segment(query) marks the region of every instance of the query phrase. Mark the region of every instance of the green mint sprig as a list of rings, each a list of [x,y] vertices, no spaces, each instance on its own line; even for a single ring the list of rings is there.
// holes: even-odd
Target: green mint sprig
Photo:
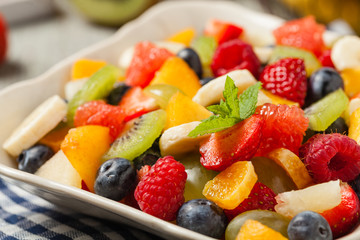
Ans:
[[[248,88],[238,97],[238,89],[235,85],[234,81],[228,76],[227,76],[224,89],[223,94],[225,101],[221,100],[220,103],[221,104],[208,106],[207,109],[215,114],[204,120],[194,129],[187,135],[190,137],[194,137],[211,133],[217,132],[228,128],[238,123],[239,122],[248,118],[255,113],[256,106],[258,98],[258,93],[261,88],[261,83],[259,82],[253,85]]]

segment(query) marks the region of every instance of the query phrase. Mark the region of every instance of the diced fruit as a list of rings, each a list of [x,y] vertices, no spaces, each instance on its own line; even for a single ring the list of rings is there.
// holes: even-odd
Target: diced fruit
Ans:
[[[262,86],[274,94],[292,101],[298,102],[301,107],[304,103],[307,89],[307,81],[304,62],[302,59],[296,58],[284,58],[266,66],[262,72],[260,76],[260,80],[263,84]]]
[[[92,75],[107,64],[105,61],[100,61],[88,59],[80,59],[75,62],[72,67],[72,80],[76,80],[89,77]]]
[[[204,107],[199,104],[195,102],[189,97],[177,91],[170,99],[166,109],[166,122],[165,129],[166,129],[186,123],[203,120],[211,116],[213,114]]]
[[[48,146],[40,144],[36,144],[38,145],[33,146],[28,149],[22,151],[20,155],[16,159],[18,163],[18,169],[27,172],[31,173],[35,173],[40,167],[54,155],[54,151]]]
[[[88,80],[90,78],[81,78],[83,79],[78,79],[75,81],[69,81],[65,83],[64,89],[65,99],[68,101],[72,99],[78,91],[82,90],[81,89],[85,84]]]
[[[354,36],[348,35],[349,36],[344,36],[335,42],[332,49],[331,58],[337,70],[342,71],[346,69],[349,69],[356,68],[360,67],[360,61],[358,57],[358,56],[360,49],[360,39],[358,36]]]
[[[347,106],[345,111],[343,112],[342,116],[347,124],[349,125],[350,123],[350,119],[352,114],[359,108],[360,108],[360,98],[354,98],[350,100]]]
[[[320,62],[323,67],[328,67],[336,69],[335,68],[335,67],[331,58],[331,49],[327,49],[325,50],[324,50],[318,58]]]
[[[287,149],[283,148],[279,148],[274,150],[267,154],[268,155],[266,156],[274,161],[285,170],[299,189],[301,189],[309,186],[313,184],[312,178],[310,176],[304,164],[297,155]]]
[[[264,89],[259,90],[264,93],[268,98],[270,98],[272,104],[278,105],[280,104],[292,106],[295,105],[295,106],[299,106],[299,103],[295,102],[289,100],[276,95],[272,93],[271,92]]]
[[[343,69],[345,70],[341,71],[341,76],[343,80],[344,84],[344,90],[347,96],[351,98],[352,97],[357,94],[360,93],[360,80],[359,82],[360,74],[360,65],[359,67],[353,68]]]
[[[349,128],[349,132],[348,136],[353,139],[359,144],[360,144],[360,108],[358,108],[351,114]]]
[[[170,156],[167,156],[158,160],[155,165],[151,167],[150,171],[146,174],[136,187],[134,195],[136,200],[138,203],[141,210],[149,214],[164,220],[169,221],[175,220],[178,210],[184,202],[184,198],[183,196],[185,184],[187,176],[183,165]]]
[[[69,161],[61,149],[56,154],[41,166],[35,173],[35,175],[54,181],[62,184],[71,186],[79,188],[82,188],[82,180],[79,174]],[[61,171],[58,170],[61,169]]]
[[[109,104],[117,106],[121,100],[128,90],[132,88],[131,87],[127,85],[123,82],[117,82],[114,87],[107,97],[106,98],[106,102]]]
[[[188,96],[192,98],[201,87],[199,79],[194,71],[188,65],[184,60],[178,57],[171,57],[164,63],[158,72],[157,71],[154,78],[151,82],[151,84],[167,84],[172,85],[178,88]]]
[[[184,44],[185,46],[189,46],[196,33],[195,29],[193,28],[186,28],[176,33],[168,38],[167,41],[175,42]]]
[[[104,153],[109,149],[110,145],[110,141],[109,128],[101,126],[89,125],[72,129],[69,131],[61,145],[61,149],[69,160],[73,167],[77,170],[81,177],[84,181],[91,192],[95,191],[94,190],[94,184],[96,177],[97,171],[101,164],[101,158]]]
[[[184,60],[189,66],[190,68],[194,70],[194,71],[200,80],[201,79],[203,74],[202,66],[200,58],[196,52],[191,48],[187,48],[183,49],[177,53],[177,56]]]
[[[208,36],[200,36],[199,38],[195,39],[192,43],[192,48],[196,51],[200,58],[203,68],[204,72],[204,74],[207,68],[210,72],[210,65],[212,61],[213,55],[218,44],[217,43],[214,37]],[[203,74],[207,77],[209,75]]]
[[[199,150],[202,156],[200,160],[203,166],[208,169],[219,171],[223,170],[232,164],[237,161],[248,161],[256,152],[260,143],[261,139],[264,121],[262,117],[258,115],[252,115],[251,117],[238,123],[235,125],[219,132],[212,133],[209,138],[203,140],[200,144],[200,148]]]
[[[119,103],[119,107],[122,111],[125,116],[124,117],[124,121],[126,122],[138,117],[144,114],[152,111],[158,109],[158,106],[155,99],[151,97],[146,95],[141,88],[136,86],[137,87],[133,87],[126,92]]]
[[[234,39],[223,43],[219,45],[215,51],[211,65],[211,69],[216,77],[221,76],[225,74],[234,70],[241,69],[246,69],[250,71],[255,78],[257,78],[259,74],[260,68],[260,61],[257,57],[252,48],[252,46],[246,43],[239,39]]]
[[[334,207],[340,204],[341,200],[340,183],[339,179],[336,181],[332,181],[315,185],[304,189],[293,191],[281,193],[276,196],[277,205],[275,207],[275,211],[287,217],[291,218],[299,213],[307,210],[316,212],[321,213]]]
[[[307,51],[304,49],[297,48],[288,46],[276,46],[273,51],[269,61],[271,63],[278,61],[280,59],[289,57],[296,58],[300,58],[304,60],[306,73],[308,77],[309,76],[315,71],[320,68],[321,68],[321,64],[314,54],[311,52]]]
[[[166,84],[152,84],[143,89],[143,93],[155,99],[157,104],[163,109],[167,109],[166,108],[170,99],[175,93],[179,92],[183,93],[180,89],[172,85]]]
[[[131,86],[139,86],[142,88],[146,87],[150,83],[154,76],[156,71],[160,69],[163,64],[169,57],[173,56],[173,53],[164,48],[160,48],[152,43],[147,41],[143,41],[136,44],[134,52],[131,63],[126,72],[126,78],[125,83]]]
[[[116,157],[127,159],[131,161],[137,157],[151,147],[156,138],[158,138],[162,131],[165,125],[166,117],[165,111],[160,109],[143,115],[127,123],[124,130],[113,143],[110,148],[102,158],[102,162]]]
[[[301,146],[299,155],[315,182],[319,183],[339,179],[343,181],[349,181],[355,179],[360,172],[360,146],[352,139],[347,136],[337,133],[331,134],[318,134],[309,139],[305,144]]]
[[[311,211],[305,211],[296,215],[290,222],[288,226],[288,234],[290,240],[302,240],[315,239],[332,240],[333,238],[332,232],[328,222],[327,223],[326,219],[319,214]]]
[[[245,200],[241,202],[239,206],[238,205],[235,209],[229,210],[225,210],[225,213],[229,221],[230,221],[238,215],[244,212],[252,210],[258,210],[256,209],[275,211],[274,207],[276,203],[275,197],[276,195],[275,194],[270,188],[263,184],[259,182],[257,182],[254,186],[249,195]]]
[[[226,230],[225,235],[225,240],[235,240],[237,235],[244,224],[248,220],[255,220],[282,234],[283,236],[287,237],[287,228],[290,221],[289,219],[275,212],[270,211],[266,210],[252,210],[243,213],[239,215],[230,222]]]
[[[246,220],[244,224],[241,228],[236,238],[236,240],[250,240],[248,239],[255,240],[275,240],[273,239],[280,240],[287,240],[287,238],[285,237],[280,233],[255,220],[254,220],[248,219],[250,220]]]
[[[257,108],[256,112],[262,116],[264,120],[264,126],[262,130],[262,137],[259,148],[255,156],[265,156],[269,152],[275,149],[280,148],[284,148],[288,149],[296,154],[298,150],[301,145],[303,137],[308,126],[308,121],[304,115],[303,110],[296,106],[276,105],[267,103]]]
[[[205,26],[204,33],[205,36],[210,36],[214,37],[216,41],[220,44],[227,41],[238,38],[242,34],[243,30],[242,28],[231,23],[223,21],[216,19],[210,19]]]
[[[239,161],[234,163],[229,167],[223,171],[218,174],[215,178],[207,182],[203,190],[203,195],[209,200],[213,201],[219,206],[224,209],[233,209],[239,205],[242,201],[248,197],[251,191],[257,180],[257,176],[254,170],[252,163],[248,161]]]
[[[49,146],[55,153],[59,151],[60,150],[60,146],[65,137],[68,132],[70,128],[68,127],[64,124],[64,126],[60,126],[60,125],[46,135],[41,139],[39,141],[40,144],[43,144]]]
[[[227,220],[225,215],[222,209],[213,202],[205,199],[195,199],[187,202],[182,205],[177,215],[176,221],[177,225],[208,236],[219,239],[223,236],[227,225]]]
[[[276,41],[277,45],[283,45],[296,47],[306,49],[316,54],[320,54],[324,50],[325,46],[323,39],[323,34],[325,30],[325,26],[323,25],[317,24],[315,19],[313,16],[309,16],[303,18],[289,21],[284,24],[273,31]]]
[[[110,93],[113,88],[114,83],[116,82],[119,76],[119,69],[111,65],[107,65],[103,67],[90,77],[90,79],[86,82],[81,90],[76,93],[74,97],[70,100],[68,104],[67,120],[68,126],[72,127],[74,123],[74,119],[75,113],[78,107],[83,104],[89,101],[101,99],[106,97]]]
[[[322,216],[326,219],[330,226],[334,237],[335,238],[342,236],[346,234],[356,226],[359,220],[359,200],[356,194],[350,186],[346,183],[341,183],[341,203],[333,208],[328,210],[321,213]]]
[[[339,118],[346,108],[349,101],[348,98],[341,88],[324,97],[320,100],[314,103],[304,110],[306,116],[309,120],[309,128],[316,131],[323,131],[329,127],[337,118]]]

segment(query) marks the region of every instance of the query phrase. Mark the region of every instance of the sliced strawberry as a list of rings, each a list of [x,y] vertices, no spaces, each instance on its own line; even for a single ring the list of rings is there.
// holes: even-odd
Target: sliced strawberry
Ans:
[[[264,184],[257,182],[254,186],[249,195],[245,200],[238,205],[235,209],[231,210],[224,210],[225,213],[229,221],[230,221],[238,215],[244,212],[257,209],[275,211],[273,207],[277,204],[275,198],[276,194],[268,187]]]
[[[328,49],[324,50],[318,58],[323,67],[330,67],[335,68],[335,67],[332,61],[331,56],[331,49]]]
[[[125,115],[124,120],[126,122],[130,120],[138,117],[146,113],[154,110],[158,108],[155,99],[152,98],[144,94],[141,87],[132,87],[131,89],[126,92],[119,103],[120,108],[121,108]]]
[[[258,115],[254,115],[249,118],[240,122],[233,126],[220,132],[212,133],[209,138],[206,139],[200,143],[200,151],[201,155],[200,162],[205,168],[218,171],[222,171],[236,161],[245,161],[250,159],[256,152],[260,142],[261,136],[261,132],[264,122],[261,116]]]
[[[209,36],[213,36],[218,43],[220,44],[227,41],[237,38],[241,35],[244,30],[240,27],[228,22],[223,21],[216,19],[211,19],[206,25],[204,31],[204,35]]]
[[[156,47],[153,43],[146,41],[136,44],[132,60],[130,65],[126,73],[126,79],[125,81],[127,85],[134,86],[139,86],[143,88],[147,86],[153,78],[155,73],[169,57],[174,56],[174,54],[167,50],[168,49]]]
[[[360,205],[359,200],[356,194],[352,188],[346,183],[341,183],[341,201],[339,205],[329,210],[320,213],[328,222],[331,228],[334,238],[337,238],[346,234],[350,232],[359,221],[359,217]]]

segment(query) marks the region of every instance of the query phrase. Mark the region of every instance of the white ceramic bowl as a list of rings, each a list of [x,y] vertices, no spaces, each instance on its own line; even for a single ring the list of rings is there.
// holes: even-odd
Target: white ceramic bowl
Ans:
[[[47,98],[55,94],[63,95],[63,89],[65,82],[69,79],[71,65],[77,59],[81,58],[104,59],[111,63],[116,64],[120,53],[140,40],[162,40],[181,29],[191,26],[201,32],[206,21],[211,18],[216,18],[236,23],[244,27],[248,35],[247,37],[258,44],[267,44],[272,42],[268,37],[271,30],[280,24],[283,20],[276,17],[251,11],[234,2],[220,1],[171,1],[157,4],[137,19],[125,25],[112,37],[89,48],[85,49],[62,61],[40,76],[36,78],[20,82],[6,88],[0,92],[0,107],[1,111],[0,120],[0,147],[16,126],[38,105]],[[19,186],[28,191],[54,203],[68,207],[80,212],[98,217],[132,225],[166,238],[171,239],[213,239],[185,229],[151,216],[128,206],[79,189],[59,184],[22,171],[17,170],[15,160],[9,157],[4,150],[0,148],[0,174],[6,180]],[[342,239],[350,240],[360,239],[360,228]]]

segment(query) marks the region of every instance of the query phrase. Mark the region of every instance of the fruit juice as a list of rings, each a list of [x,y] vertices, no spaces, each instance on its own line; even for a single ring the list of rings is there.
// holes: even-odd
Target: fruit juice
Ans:
[[[312,16],[287,22],[273,31],[274,46],[256,46],[245,40],[246,28],[220,19],[209,19],[202,32],[197,32],[190,26],[159,42],[141,41],[131,47],[131,60],[128,54],[119,56],[119,66],[110,65],[103,59],[80,59],[74,63],[71,80],[66,84],[65,100],[58,96],[53,96],[34,110],[4,144],[3,148],[18,161],[18,169],[64,184],[83,189],[121,203],[127,204],[153,216],[205,235],[220,239],[333,239],[349,234],[359,221],[360,168],[359,123],[359,97],[357,75],[360,63],[352,48],[360,47],[360,38],[344,36],[331,46],[326,46],[322,38],[325,29]]]

